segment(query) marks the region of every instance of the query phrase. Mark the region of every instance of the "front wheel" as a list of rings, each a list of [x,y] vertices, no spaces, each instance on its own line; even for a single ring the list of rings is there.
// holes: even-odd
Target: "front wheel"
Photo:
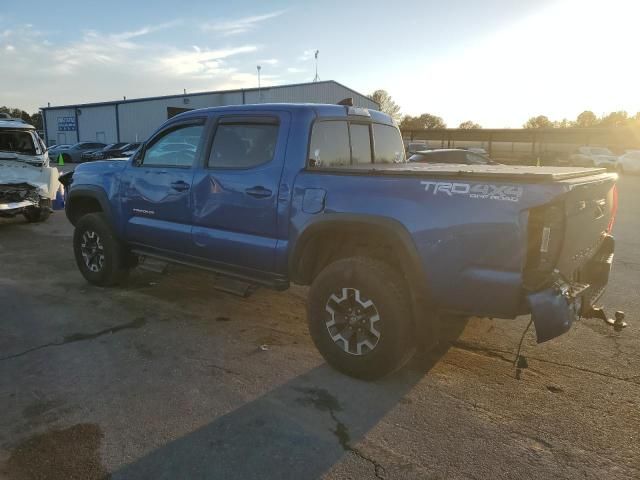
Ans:
[[[364,257],[353,257],[339,260],[325,267],[315,279],[310,288],[308,303],[308,318],[310,334],[318,350],[331,366],[348,375],[369,380],[381,377],[401,367],[410,357],[414,350],[410,340],[413,324],[410,306],[410,298],[405,280],[399,272],[384,262]]]
[[[126,249],[114,234],[104,214],[100,213],[93,213],[82,216],[75,226],[73,243],[76,262],[81,273],[89,283],[99,286],[111,286],[117,284],[125,278],[128,272]]]

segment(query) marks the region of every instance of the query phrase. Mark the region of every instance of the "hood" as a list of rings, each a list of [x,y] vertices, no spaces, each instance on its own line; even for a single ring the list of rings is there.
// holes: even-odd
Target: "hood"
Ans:
[[[54,195],[57,189],[57,185],[58,173],[57,169],[46,166],[36,166],[17,160],[2,160],[0,163],[0,185],[12,185],[27,184],[37,188],[39,195],[43,197],[50,198]]]

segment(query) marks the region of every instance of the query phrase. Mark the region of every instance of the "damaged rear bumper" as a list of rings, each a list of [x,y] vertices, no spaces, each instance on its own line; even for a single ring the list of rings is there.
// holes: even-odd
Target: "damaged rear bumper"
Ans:
[[[603,293],[608,282],[613,260],[615,244],[613,237],[607,234],[596,254],[577,272],[575,281],[568,282],[561,280],[556,281],[552,287],[536,292],[530,293],[527,298],[532,318],[536,331],[538,344],[544,342],[561,335],[569,330],[573,322],[590,309]]]

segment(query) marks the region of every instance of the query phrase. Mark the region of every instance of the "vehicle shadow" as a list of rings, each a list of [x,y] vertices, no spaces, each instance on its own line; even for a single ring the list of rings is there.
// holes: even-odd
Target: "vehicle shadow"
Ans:
[[[429,353],[416,356],[406,367],[384,379],[374,382],[359,381],[340,374],[325,365],[313,369],[200,428],[153,451],[134,462],[112,473],[111,479],[136,479],[143,478],[166,479],[184,478],[195,479],[254,479],[274,478],[281,479],[320,478],[348,452],[353,452],[362,458],[367,459],[357,448],[358,441],[384,418],[437,363],[464,328],[466,321],[454,319],[448,326],[439,345]]]

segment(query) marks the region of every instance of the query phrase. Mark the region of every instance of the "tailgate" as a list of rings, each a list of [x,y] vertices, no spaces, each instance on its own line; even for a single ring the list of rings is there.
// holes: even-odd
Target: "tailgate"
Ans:
[[[564,234],[556,268],[566,279],[575,279],[576,272],[589,260],[596,254],[612,227],[615,210],[617,206],[617,192],[615,188],[616,176],[612,175],[598,181],[574,185],[564,199]]]

